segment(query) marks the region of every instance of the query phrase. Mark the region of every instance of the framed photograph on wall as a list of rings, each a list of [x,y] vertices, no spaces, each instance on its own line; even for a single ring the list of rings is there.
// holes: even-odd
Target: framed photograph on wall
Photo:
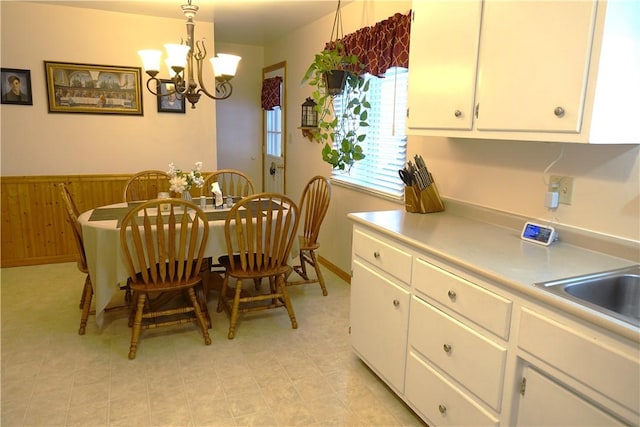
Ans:
[[[1,80],[1,104],[33,105],[32,100],[31,82],[30,71],[31,70],[7,68],[0,68]]]
[[[157,93],[163,95],[157,97],[157,112],[178,113],[185,113],[185,105],[186,103],[185,98],[175,93],[169,93],[174,90],[174,83],[170,80],[159,80],[157,84]]]
[[[50,113],[78,113],[101,114],[143,115],[143,109],[141,89],[141,68],[135,67],[111,66],[45,61],[45,71],[47,83],[48,107]]]

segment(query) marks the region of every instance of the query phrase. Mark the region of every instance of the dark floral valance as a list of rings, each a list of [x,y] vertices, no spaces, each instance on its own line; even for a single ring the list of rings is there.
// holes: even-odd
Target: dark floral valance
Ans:
[[[281,106],[281,90],[282,76],[275,76],[277,77],[268,78],[263,80],[262,88],[261,103],[263,110],[273,110],[274,107]]]
[[[359,60],[364,66],[364,71],[376,76],[381,76],[390,68],[395,66],[408,68],[409,60],[410,29],[411,23],[411,10],[406,14],[397,13],[385,20],[379,22],[373,26],[362,28],[353,33],[347,35],[340,39],[345,48],[345,55],[358,55]],[[326,48],[331,48],[335,45],[336,41],[327,43]]]

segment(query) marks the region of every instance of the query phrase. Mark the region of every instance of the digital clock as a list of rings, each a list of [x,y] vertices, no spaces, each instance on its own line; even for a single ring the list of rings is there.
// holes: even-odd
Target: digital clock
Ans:
[[[544,226],[531,222],[527,222],[524,226],[521,236],[523,240],[546,246],[548,246],[556,240],[557,240],[557,235],[554,228],[550,226]]]

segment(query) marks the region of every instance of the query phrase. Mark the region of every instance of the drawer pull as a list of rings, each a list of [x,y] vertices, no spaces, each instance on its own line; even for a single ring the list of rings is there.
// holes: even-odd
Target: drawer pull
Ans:
[[[451,301],[455,301],[456,297],[457,296],[455,291],[451,290],[449,290],[447,294]]]
[[[379,259],[380,257],[380,252],[376,251],[375,250],[373,254],[374,258]]]
[[[446,406],[445,406],[441,404],[439,404],[438,407],[439,412],[443,415],[445,415],[447,410]]]
[[[448,354],[450,354],[452,349],[451,345],[447,344],[444,344],[443,346],[443,350]]]
[[[393,302],[394,307],[398,307],[400,304],[399,300],[398,299],[394,299]]]

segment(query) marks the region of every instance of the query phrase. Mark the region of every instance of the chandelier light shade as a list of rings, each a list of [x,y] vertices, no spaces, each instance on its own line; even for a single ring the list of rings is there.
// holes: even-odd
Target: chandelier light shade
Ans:
[[[161,94],[151,87],[156,86],[160,79],[156,77],[159,73],[163,53],[159,50],[149,49],[139,50],[138,53],[142,60],[145,71],[149,77],[146,83],[147,89],[157,97],[176,94],[179,99],[186,98],[191,104],[191,108],[194,109],[202,94],[212,99],[220,100],[228,98],[232,93],[232,86],[230,81],[235,75],[241,57],[234,55],[220,53],[215,57],[210,59],[213,68],[215,80],[215,94],[210,93],[206,88],[202,80],[203,72],[203,62],[207,55],[207,51],[203,40],[194,41],[194,34],[195,24],[194,19],[199,7],[191,4],[191,0],[181,7],[186,18],[187,41],[180,44],[164,44],[167,56],[164,62],[170,71],[170,78],[173,82],[173,89],[167,93]],[[197,81],[193,76],[197,74]]]

